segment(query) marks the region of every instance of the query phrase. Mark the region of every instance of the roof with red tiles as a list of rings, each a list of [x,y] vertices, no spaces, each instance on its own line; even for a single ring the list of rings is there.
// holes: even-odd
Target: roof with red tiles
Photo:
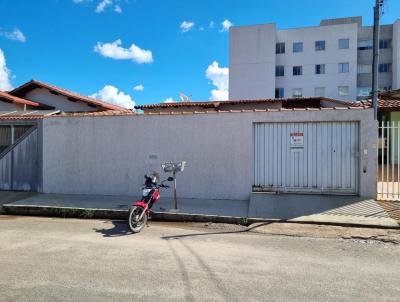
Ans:
[[[17,120],[21,119],[23,120],[28,119],[57,118],[80,117],[99,117],[122,116],[161,116],[170,116],[189,115],[212,114],[237,113],[250,113],[283,112],[303,112],[312,111],[316,112],[323,111],[357,110],[370,109],[370,105],[360,105],[358,106],[335,107],[317,108],[289,108],[267,109],[251,109],[229,110],[216,110],[194,111],[184,111],[176,112],[172,111],[140,113],[125,111],[114,110],[98,112],[85,112],[67,113],[52,115],[43,115],[33,116],[35,115],[23,116],[20,115],[16,116],[9,115],[5,116],[0,116],[0,120]]]
[[[378,110],[381,111],[400,111],[400,89],[398,90],[389,91],[385,92],[381,92],[379,93],[378,106]],[[370,99],[360,102],[364,105],[371,106],[372,103]]]
[[[22,98],[12,95],[10,93],[3,91],[0,90],[0,100],[3,101],[11,103],[15,103],[25,105],[36,107],[45,108],[50,108],[49,106],[36,102],[32,101]]]
[[[164,103],[152,104],[138,105],[134,108],[143,110],[146,109],[173,108],[190,107],[213,108],[217,108],[223,105],[231,105],[252,104],[275,103],[282,102],[283,106],[291,104],[290,106],[292,107],[294,103],[300,103],[310,101],[327,101],[335,103],[346,106],[351,106],[354,104],[351,102],[347,102],[329,98],[321,97],[302,97],[298,98],[282,98],[250,100],[238,100],[216,101],[200,101],[180,102]]]
[[[394,90],[382,92],[379,93],[379,97],[382,99],[400,99],[400,89],[396,89],[398,90]]]
[[[129,111],[129,109],[102,101],[96,99],[91,97],[83,96],[74,92],[49,84],[36,80],[32,80],[20,86],[9,92],[9,93],[13,95],[22,97],[28,92],[34,89],[39,88],[44,88],[48,90],[52,93],[61,95],[73,100],[74,101],[80,101],[92,106],[97,106],[101,110],[114,110]]]

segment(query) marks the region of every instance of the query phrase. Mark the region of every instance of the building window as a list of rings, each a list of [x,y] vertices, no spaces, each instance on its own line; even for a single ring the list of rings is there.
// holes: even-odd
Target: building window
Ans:
[[[323,40],[319,41],[316,41],[315,44],[315,50],[317,51],[321,51],[325,50],[325,41]]]
[[[275,88],[275,98],[283,98],[284,96],[284,88]]]
[[[301,42],[294,42],[293,45],[293,53],[298,53],[303,52],[303,43]]]
[[[314,95],[318,97],[325,97],[325,87],[316,87],[314,90]]]
[[[276,54],[284,54],[285,52],[285,43],[283,42],[279,43],[276,43]]]
[[[293,76],[297,76],[302,75],[302,66],[293,66]]]
[[[338,89],[338,95],[341,96],[348,96],[349,94],[349,86],[339,86]]]
[[[373,40],[361,40],[359,41],[358,42],[358,50],[365,50],[372,49],[373,47]]]
[[[292,91],[292,96],[295,97],[302,97],[302,88],[293,88]]]
[[[358,64],[357,70],[358,74],[368,74],[372,73],[372,65],[370,65]]]
[[[284,66],[276,66],[276,77],[279,77],[284,76]]]
[[[338,66],[338,72],[341,73],[348,73],[349,71],[349,63],[339,63]]]
[[[392,40],[390,39],[382,39],[380,40],[379,41],[379,48],[382,49],[386,49],[391,48],[391,44]]]
[[[370,96],[371,91],[372,91],[371,87],[358,87],[357,90],[357,96],[360,97],[366,97]]]
[[[347,38],[342,38],[344,39],[339,39],[339,49],[349,49],[349,39]]]
[[[392,89],[392,87],[390,86],[384,86],[379,89],[381,91],[391,91]]]
[[[392,68],[391,69],[392,65],[391,63],[381,63],[380,65],[379,63],[379,67],[378,69],[380,73],[389,72],[391,72]]]
[[[315,66],[315,74],[325,74],[325,64],[318,64],[316,65]]]

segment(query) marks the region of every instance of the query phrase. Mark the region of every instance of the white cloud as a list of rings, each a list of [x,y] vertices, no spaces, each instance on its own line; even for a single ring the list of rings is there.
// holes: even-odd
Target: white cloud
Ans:
[[[176,101],[172,99],[174,98],[170,97],[166,98],[168,99],[164,99],[166,100],[162,103],[173,103]]]
[[[211,93],[210,100],[215,101],[224,101],[229,99],[229,94],[228,90],[222,90],[214,89],[210,91],[212,92]]]
[[[211,95],[210,100],[227,100],[228,96],[229,68],[224,67],[220,67],[218,62],[214,61],[211,65],[208,66],[206,70],[205,75],[207,79],[211,80],[211,82],[216,88],[211,91]]]
[[[215,22],[214,21],[210,21],[209,26],[209,28],[214,28],[215,26]]]
[[[221,23],[222,27],[220,31],[221,32],[225,32],[229,31],[229,29],[232,25],[233,27],[233,23],[231,22],[227,19],[226,19]]]
[[[136,45],[132,43],[129,48],[125,48],[121,47],[122,41],[119,39],[111,43],[104,43],[98,42],[96,46],[94,47],[94,51],[99,52],[102,56],[114,59],[120,60],[124,60],[128,59],[132,60],[137,63],[141,64],[142,63],[149,63],[153,62],[152,52],[149,50],[145,50],[140,48]]]
[[[122,9],[119,5],[115,5],[114,7],[114,11],[118,13],[122,13]]]
[[[10,78],[11,78],[11,72],[8,68],[7,69],[5,56],[1,48],[0,51],[0,90],[3,90],[8,91],[13,89]]]
[[[200,27],[199,30],[200,31],[204,31],[204,27]]]
[[[26,40],[26,38],[22,31],[17,28],[14,28],[14,30],[10,32],[4,31],[0,31],[0,35],[1,35],[7,38],[8,39],[17,41],[21,42],[25,42]]]
[[[94,0],[72,0],[74,3],[79,4],[86,2],[90,2]]]
[[[104,0],[100,1],[96,7],[96,13],[102,13],[107,7],[112,5],[113,3],[113,1],[111,0]]]
[[[135,86],[132,88],[136,91],[143,91],[144,90],[144,86],[141,84]]]
[[[130,95],[128,95],[121,91],[117,88],[111,85],[105,85],[102,89],[95,93],[91,95],[90,96],[90,97],[102,100],[110,103],[130,109],[134,109],[135,103],[132,99]]]
[[[187,21],[183,21],[180,25],[181,32],[187,32],[193,28],[195,24],[194,22]]]

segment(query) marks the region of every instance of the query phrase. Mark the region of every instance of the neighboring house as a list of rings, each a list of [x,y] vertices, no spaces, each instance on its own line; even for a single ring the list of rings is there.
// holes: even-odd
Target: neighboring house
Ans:
[[[300,108],[323,108],[344,107],[353,106],[354,104],[350,102],[346,102],[322,97],[305,97],[303,98],[271,99],[249,100],[217,101],[195,102],[181,102],[165,103],[141,105],[135,106],[135,109],[143,110],[144,113],[155,113],[178,112],[199,112],[222,111],[231,111],[240,110],[244,111],[249,110],[276,110]]]
[[[25,99],[14,96],[6,92],[2,91],[0,91],[0,112],[13,111],[23,111],[32,110],[49,109],[49,107],[42,104]]]
[[[0,92],[0,111],[27,110],[36,110],[53,109],[62,112],[86,112],[116,110],[123,111],[127,111],[128,109],[112,104],[89,97],[80,95],[74,92],[36,80],[32,80],[8,92]]]
[[[400,88],[399,90],[381,93],[379,94],[378,111],[378,120],[381,121],[391,121],[400,122]]]
[[[32,80],[20,86],[9,92],[0,91],[0,158],[4,157],[14,147],[18,144],[19,140],[33,132],[37,133],[37,121],[49,116],[56,115],[78,114],[85,113],[99,113],[110,112],[131,113],[131,110],[92,98],[80,95],[70,91],[38,81]],[[23,173],[28,173],[31,168],[27,166]],[[36,147],[32,147],[28,152],[33,152]],[[2,179],[0,174],[0,183],[7,180]],[[10,166],[6,165],[2,168],[6,169]],[[22,165],[27,164],[22,162]],[[35,134],[35,141],[37,134]]]
[[[324,96],[330,98],[352,101],[368,96],[371,90],[372,76],[372,46],[373,30],[372,26],[362,26],[362,17],[321,20],[320,26],[278,30],[275,23],[259,25],[234,27],[230,27],[229,72],[229,99],[256,99],[311,96]],[[400,19],[392,24],[382,25],[380,31],[379,86],[381,90],[400,89]]]

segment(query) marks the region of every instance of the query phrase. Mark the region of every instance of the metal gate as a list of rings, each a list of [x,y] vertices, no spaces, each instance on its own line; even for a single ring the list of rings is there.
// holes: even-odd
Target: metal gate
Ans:
[[[378,155],[377,196],[378,200],[400,200],[400,173],[399,169],[400,149],[400,122],[388,122],[382,121],[379,126],[378,145]]]
[[[256,123],[253,128],[254,156],[254,174],[253,191],[271,191],[317,193],[358,194],[359,164],[359,126],[357,122],[306,122],[304,123]]]
[[[34,191],[38,189],[39,180],[38,151],[38,142],[37,127],[33,125],[0,125],[0,190],[11,190]]]

